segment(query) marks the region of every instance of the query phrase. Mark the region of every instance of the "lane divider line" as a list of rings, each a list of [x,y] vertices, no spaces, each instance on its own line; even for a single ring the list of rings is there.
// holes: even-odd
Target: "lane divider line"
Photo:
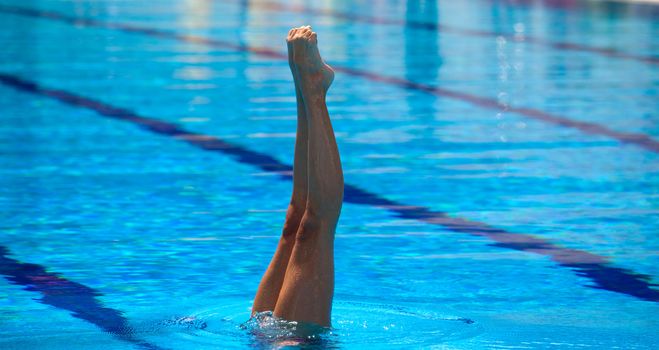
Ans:
[[[23,286],[26,291],[36,292],[42,295],[38,302],[61,309],[69,311],[72,316],[84,320],[93,324],[117,338],[123,341],[131,343],[143,349],[150,350],[165,350],[138,338],[121,311],[106,307],[97,299],[102,293],[82,284],[68,280],[57,273],[49,272],[41,265],[21,262],[10,257],[9,249],[0,245],[0,273],[12,284]]]
[[[612,266],[607,258],[582,250],[565,248],[539,237],[527,234],[509,232],[480,222],[450,216],[446,213],[432,210],[426,207],[408,205],[388,199],[350,184],[345,184],[344,201],[348,203],[372,206],[386,210],[397,217],[415,220],[438,226],[457,233],[486,238],[492,241],[492,246],[547,256],[559,265],[571,269],[578,275],[591,280],[590,287],[628,295],[647,301],[659,302],[659,293],[651,282],[651,277],[633,271]],[[254,151],[210,135],[201,134],[188,131],[175,124],[149,117],[141,116],[132,111],[62,90],[44,87],[14,75],[0,73],[0,83],[24,92],[54,99],[68,105],[93,111],[102,116],[135,124],[150,132],[178,140],[204,150],[228,155],[238,162],[259,168],[266,172],[277,174],[283,180],[292,181],[292,166],[282,163],[270,155]]]
[[[613,48],[604,48],[574,43],[553,41],[519,33],[509,33],[463,28],[416,20],[409,20],[391,19],[321,8],[310,7],[302,5],[285,4],[277,2],[265,1],[253,3],[254,5],[263,9],[274,12],[285,12],[328,17],[355,22],[377,25],[400,26],[413,29],[447,33],[470,37],[503,38],[510,42],[523,43],[547,47],[562,51],[572,51],[592,53],[612,58],[631,60],[652,64],[659,64],[659,57],[632,54]]]
[[[647,135],[640,133],[632,133],[617,131],[595,123],[575,120],[568,117],[555,114],[532,108],[507,106],[494,99],[420,83],[401,78],[383,75],[359,69],[333,65],[335,71],[344,73],[350,76],[362,78],[370,81],[387,84],[405,89],[461,101],[472,105],[499,112],[503,111],[534,120],[562,127],[575,129],[587,134],[612,138],[623,144],[634,145],[655,153],[659,153],[659,141]],[[288,60],[287,55],[268,48],[255,47],[194,35],[179,34],[154,28],[126,24],[106,22],[92,19],[72,17],[57,13],[46,11],[41,11],[17,7],[4,6],[0,5],[0,11],[29,17],[49,19],[81,26],[88,26],[146,35],[160,38],[180,41],[250,53],[279,60]]]

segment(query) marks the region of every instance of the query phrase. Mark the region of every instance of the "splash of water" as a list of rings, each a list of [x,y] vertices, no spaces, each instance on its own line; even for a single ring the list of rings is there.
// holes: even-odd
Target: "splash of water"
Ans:
[[[248,321],[241,324],[240,328],[251,333],[255,342],[261,345],[268,345],[273,348],[279,348],[289,346],[293,346],[301,348],[315,347],[332,348],[332,330],[315,324],[302,322],[284,320],[273,315],[272,311],[266,311],[254,314]]]

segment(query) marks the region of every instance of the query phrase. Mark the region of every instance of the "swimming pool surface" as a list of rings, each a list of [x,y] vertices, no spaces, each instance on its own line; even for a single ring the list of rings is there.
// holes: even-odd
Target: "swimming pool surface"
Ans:
[[[243,348],[656,349],[659,343],[659,6],[604,1],[532,0],[414,1],[291,1],[275,0],[36,1],[0,0],[0,349],[239,349]],[[332,332],[318,340],[272,339],[245,328],[256,287],[276,245],[291,191],[290,174],[296,125],[294,91],[285,56],[284,37],[290,27],[310,23],[318,34],[321,53],[338,71],[327,100],[342,157],[346,184],[345,201],[336,236],[336,285]]]

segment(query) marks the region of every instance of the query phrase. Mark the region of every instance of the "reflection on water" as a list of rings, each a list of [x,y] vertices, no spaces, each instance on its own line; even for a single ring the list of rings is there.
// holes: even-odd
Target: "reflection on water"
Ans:
[[[211,25],[210,17],[213,12],[213,1],[199,0],[184,0],[181,5],[179,24],[180,27],[190,29],[208,29]]]

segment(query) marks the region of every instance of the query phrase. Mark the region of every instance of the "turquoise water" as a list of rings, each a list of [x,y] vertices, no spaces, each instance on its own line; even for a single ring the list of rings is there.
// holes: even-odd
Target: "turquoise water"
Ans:
[[[0,1],[0,230],[0,349],[205,349],[306,347],[347,349],[372,348],[509,349],[654,349],[658,347],[659,205],[659,11],[658,7],[594,1],[409,1],[307,2],[230,1]],[[313,24],[326,60],[339,69],[328,99],[348,187],[336,238],[336,291],[331,330],[317,339],[302,340],[245,326],[256,287],[277,243],[291,188],[284,164],[292,163],[295,123],[294,93],[287,62],[275,53],[285,53],[284,36],[292,25]],[[184,140],[191,135],[220,139],[234,147],[211,150]],[[137,116],[165,123],[150,129]],[[174,124],[187,132],[166,131]],[[563,119],[538,117],[540,111]]]

